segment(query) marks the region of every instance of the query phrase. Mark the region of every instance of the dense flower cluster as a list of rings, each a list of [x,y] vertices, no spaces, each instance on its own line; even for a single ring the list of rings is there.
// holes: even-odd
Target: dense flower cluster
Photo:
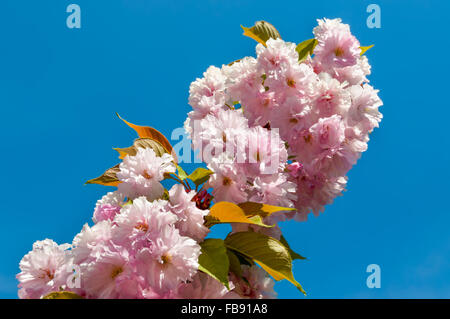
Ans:
[[[161,199],[164,192],[161,183],[165,172],[171,171],[173,167],[173,158],[167,154],[162,157],[157,157],[152,149],[139,148],[136,156],[127,156],[121,164],[118,176],[122,182],[117,191],[111,192],[98,201],[93,214],[94,226],[85,225],[80,233],[75,236],[72,244],[58,245],[51,240],[38,241],[20,263],[21,272],[17,277],[20,282],[19,297],[24,298],[40,298],[51,292],[62,290],[72,291],[85,298],[239,298],[273,296],[273,282],[261,269],[254,266],[245,270],[246,282],[240,278],[230,277],[230,290],[210,276],[198,271],[199,243],[203,241],[210,230],[204,226],[204,217],[210,212],[206,209],[199,209],[194,201],[195,191],[187,192],[181,184],[175,184],[168,192],[167,199]],[[74,284],[79,279],[79,288]],[[74,270],[76,275],[70,276]]]
[[[295,44],[278,39],[269,39],[265,45],[258,44],[256,48],[257,58],[247,57],[221,68],[212,66],[191,85],[189,102],[193,108],[185,124],[195,148],[201,151],[202,158],[214,173],[209,181],[215,200],[224,200],[236,203],[251,201],[296,208],[296,213],[284,213],[273,216],[272,221],[278,221],[285,216],[304,221],[310,211],[317,215],[345,189],[348,172],[367,147],[370,132],[377,126],[382,117],[378,110],[382,103],[375,89],[367,83],[371,68],[365,55],[361,55],[360,42],[350,33],[350,28],[339,19],[331,20],[318,20],[319,25],[313,30],[317,43],[313,55],[300,64]]]
[[[211,225],[207,223],[211,202],[225,201],[237,204],[248,202],[279,206],[278,212],[265,217],[263,223],[273,224],[285,218],[304,220],[309,212],[317,214],[345,189],[347,173],[367,147],[369,133],[377,126],[383,116],[377,110],[383,104],[366,78],[370,73],[370,66],[350,28],[339,20],[324,19],[313,31],[317,42],[313,55],[300,62],[295,44],[278,39],[269,39],[265,45],[258,44],[256,48],[257,58],[247,57],[221,68],[212,66],[190,86],[189,102],[193,108],[185,123],[185,128],[210,171],[202,188],[192,179],[196,186],[194,191],[177,173],[180,169],[170,152],[157,152],[151,147],[135,147],[115,169],[117,190],[108,193],[97,202],[93,214],[93,226],[86,224],[70,244],[59,245],[50,239],[34,242],[33,249],[20,260],[19,298],[41,298],[54,291],[71,291],[84,298],[275,298],[274,283],[266,271],[256,265],[248,255],[236,253],[238,272],[225,269],[227,287],[201,267],[199,259]],[[280,227],[262,227],[261,223],[232,222],[233,233],[250,233],[259,236],[271,236],[277,246],[276,257],[286,251],[286,261],[291,253],[282,243]],[[171,177],[179,183],[166,189],[162,181]]]

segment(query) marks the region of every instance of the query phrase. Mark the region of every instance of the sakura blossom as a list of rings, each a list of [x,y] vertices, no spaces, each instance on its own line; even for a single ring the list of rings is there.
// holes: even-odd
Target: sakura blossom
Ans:
[[[256,45],[256,58],[248,57],[205,73],[205,78],[196,80],[191,87],[191,101],[201,100],[198,84],[220,78],[220,99],[233,103],[218,109],[217,104],[211,104],[208,113],[198,111],[196,104],[191,103],[193,110],[189,115],[190,120],[199,119],[202,125],[195,126],[191,121],[188,133],[194,140],[196,136],[213,136],[209,133],[220,127],[222,112],[238,114],[238,118],[245,117],[249,122],[240,121],[238,127],[230,127],[228,135],[237,135],[241,141],[246,141],[246,146],[233,154],[214,154],[207,162],[214,173],[209,182],[215,198],[239,203],[248,200],[288,207],[295,206],[298,213],[284,215],[297,220],[306,220],[308,213],[318,214],[345,190],[347,179],[346,175],[367,148],[368,136],[383,118],[378,110],[382,103],[377,91],[368,82],[367,77],[371,71],[367,57],[361,54],[360,43],[351,32],[349,25],[342,23],[341,19],[321,19],[313,32],[317,43],[313,55],[300,63],[296,44],[277,38]],[[267,136],[272,131],[279,132],[280,144],[271,144]],[[267,172],[263,171],[269,166],[269,160],[277,161],[277,169]],[[200,144],[193,142],[194,150]],[[209,138],[211,144],[218,139]],[[201,145],[205,148],[205,139]]]
[[[93,221],[96,223],[105,220],[113,220],[116,214],[119,213],[125,197],[124,194],[117,191],[113,192],[109,192],[98,201],[96,205],[93,217]]]
[[[192,278],[198,270],[198,258],[200,254],[200,247],[196,241],[188,237],[180,235],[178,229],[168,226],[161,231],[160,236],[153,241],[150,246],[142,249],[137,253],[138,269],[143,275],[147,282],[153,290],[160,294],[165,294],[177,288],[180,283],[192,280]]]
[[[188,101],[192,108],[183,126],[192,141],[192,148],[199,153],[205,165],[189,174],[185,172],[165,137],[154,129],[124,122],[136,131],[140,139],[148,139],[149,143],[122,149],[119,163],[100,177],[87,182],[118,187],[102,197],[92,207],[92,225],[86,223],[70,244],[59,245],[50,239],[36,242],[20,262],[17,277],[20,298],[47,298],[49,294],[66,291],[88,299],[123,298],[143,299],[276,298],[273,279],[285,278],[293,283],[292,274],[282,273],[287,269],[292,270],[293,252],[282,236],[281,222],[287,220],[306,221],[311,213],[316,216],[345,191],[348,173],[368,147],[369,137],[383,117],[379,110],[383,103],[378,95],[379,91],[368,83],[371,67],[350,27],[339,19],[322,19],[313,31],[316,47],[302,58],[296,44],[274,36],[256,45],[256,56],[244,58],[222,66],[211,66],[190,85]],[[263,237],[259,247],[246,250],[229,239],[238,235]],[[213,238],[212,225],[229,222],[232,230],[225,240]],[[262,255],[270,255],[272,259],[282,259],[287,265],[275,274],[269,268],[277,266],[257,260]],[[221,256],[210,268],[205,260],[210,252]],[[233,220],[230,211],[217,211],[221,202],[234,209]],[[69,280],[75,274],[82,284],[74,287]],[[263,254],[252,256],[254,249],[265,249]]]
[[[71,264],[70,245],[65,244],[59,245],[49,238],[42,241],[38,241],[33,244],[33,250],[23,257],[19,265],[21,272],[16,276],[19,281],[19,297],[30,299],[38,298],[52,291],[58,290],[66,286],[66,281],[67,265]]]
[[[277,294],[274,290],[274,281],[260,268],[256,266],[242,266],[243,269],[242,274],[242,278],[234,278],[233,282],[236,287],[232,290],[240,296],[245,299],[271,299],[276,298]]]
[[[208,228],[204,226],[204,217],[208,215],[209,210],[205,210],[199,209],[193,199],[195,195],[195,191],[187,192],[182,185],[176,184],[169,191],[169,202],[168,204],[170,211],[178,217],[175,225],[179,230],[181,235],[190,237],[200,241],[204,239],[209,232]]]
[[[126,156],[120,166],[120,170],[117,174],[118,179],[124,183],[119,184],[118,190],[128,197],[133,198],[141,196],[145,196],[151,200],[155,199],[162,196],[164,192],[164,188],[160,182],[164,177],[164,173],[174,172],[175,168],[172,156],[166,153],[159,158],[151,148],[138,148],[136,156]]]
[[[240,299],[240,295],[233,291],[234,287],[233,283],[230,281],[230,290],[226,288],[223,284],[216,280],[212,277],[200,272],[195,275],[195,276],[191,282],[180,285],[177,292],[177,298],[184,299]]]
[[[157,200],[150,202],[144,197],[139,197],[131,204],[124,206],[121,212],[114,221],[114,225],[112,229],[113,239],[120,243],[129,243],[131,248],[138,250],[155,241],[166,226],[171,226],[177,221],[177,217],[166,208],[167,204],[167,201],[161,200]]]

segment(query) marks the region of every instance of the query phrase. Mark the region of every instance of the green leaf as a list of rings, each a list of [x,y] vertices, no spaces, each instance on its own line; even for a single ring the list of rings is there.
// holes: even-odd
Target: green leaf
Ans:
[[[370,49],[375,45],[371,45],[369,46],[362,46],[360,47],[361,51],[360,55],[362,56],[363,55]]]
[[[233,203],[229,202],[222,201],[213,205],[210,209],[210,213],[205,217],[207,227],[220,223],[244,223],[257,225],[263,227],[272,227],[274,226],[267,225],[263,222],[262,217],[257,214],[248,214],[239,206]]]
[[[292,260],[298,259],[305,260],[308,258],[304,257],[297,253],[292,250],[286,240],[283,235],[281,235],[280,240],[280,241],[288,250],[290,254]]]
[[[43,299],[83,299],[82,297],[75,293],[68,291],[61,291],[57,292],[52,292],[43,297]]]
[[[312,55],[315,47],[316,46],[318,42],[317,40],[313,38],[313,39],[306,40],[297,45],[296,50],[298,52],[299,58],[299,63],[300,63],[307,59],[307,57]]]
[[[276,212],[285,211],[292,211],[296,209],[294,208],[282,207],[252,202],[244,202],[237,205],[245,212],[247,216],[259,215],[262,219]]]
[[[266,46],[266,41],[271,38],[276,39],[281,37],[279,33],[275,27],[271,24],[265,21],[257,21],[253,27],[248,28],[241,25],[241,27],[244,31],[243,35],[247,36]]]
[[[229,235],[225,240],[226,247],[252,259],[271,275],[276,280],[286,279],[295,285],[302,293],[306,294],[302,287],[294,278],[292,271],[292,260],[288,250],[281,242],[273,238],[260,233],[252,232],[240,232]]]
[[[189,177],[188,176],[186,172],[184,171],[182,167],[177,164],[175,164],[178,171],[178,177],[182,180],[184,180]]]
[[[162,196],[161,197],[162,201],[163,200],[169,201],[170,196],[168,190],[166,189],[164,189],[164,192]]]
[[[255,265],[255,263],[252,259],[248,257],[238,253],[239,252],[235,252],[235,254],[238,258],[241,265],[244,265],[251,266]]]
[[[276,225],[268,225],[264,223],[262,217],[257,215],[254,216],[248,217],[247,218],[251,224],[253,224],[264,227],[269,228],[271,228],[275,226]]]
[[[229,270],[234,273],[237,277],[241,278],[242,276],[241,262],[236,254],[236,253],[231,250],[227,249],[227,253],[229,260],[230,266]]]
[[[126,202],[122,204],[118,204],[122,207],[124,207],[128,205],[132,205],[133,204],[133,200],[131,199],[127,199],[127,202]],[[165,191],[167,191],[166,189]]]
[[[213,172],[211,170],[200,167],[199,167],[187,177],[197,186],[198,186],[206,182],[209,178],[212,173],[213,175]]]
[[[119,164],[118,164],[104,172],[103,175],[102,175],[98,177],[87,181],[86,184],[98,184],[108,186],[117,186],[120,182],[115,174],[120,171],[119,166]]]
[[[208,274],[223,284],[229,289],[228,274],[230,266],[230,262],[227,254],[227,250],[222,239],[207,239],[200,244],[201,248],[201,254],[198,261],[199,263],[199,270],[204,272]]]

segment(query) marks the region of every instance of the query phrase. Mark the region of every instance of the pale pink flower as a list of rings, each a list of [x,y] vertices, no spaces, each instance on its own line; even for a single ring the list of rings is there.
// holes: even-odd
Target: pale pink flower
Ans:
[[[115,220],[113,230],[113,238],[115,241],[124,245],[128,244],[135,249],[140,249],[146,246],[149,240],[154,240],[159,237],[161,232],[165,229],[166,226],[175,224],[178,219],[176,215],[169,211],[168,202],[163,200],[157,200],[150,202],[144,197],[139,197],[133,201],[133,203],[125,206]]]
[[[333,77],[337,79],[342,83],[346,82],[350,85],[360,85],[365,82],[369,82],[367,77],[371,72],[371,67],[366,56],[364,55],[358,58],[357,64],[341,68],[337,68],[328,71]]]
[[[271,115],[270,123],[272,128],[278,129],[282,139],[290,144],[295,137],[296,134],[303,129],[308,128],[314,123],[315,119],[311,114],[312,110],[312,100],[303,98],[296,96],[289,96],[275,113]]]
[[[301,162],[309,171],[313,170],[332,177],[336,177],[345,175],[351,167],[356,163],[359,153],[354,152],[351,146],[352,144],[346,137],[347,130],[345,124],[340,115],[334,115],[328,118],[322,118],[308,130],[304,130],[300,132],[295,143],[292,150],[295,154],[295,159]]]
[[[335,79],[331,77],[328,73],[320,73],[319,76],[320,80],[317,97],[315,101],[314,111],[316,112],[319,118],[323,117],[327,117],[331,116],[335,114],[345,115],[350,107],[351,103],[351,98],[349,93],[344,89],[344,85]]]
[[[252,77],[256,75],[257,69],[257,60],[252,57],[245,57],[235,62],[230,65],[224,65],[222,68],[222,72],[226,79],[227,85],[227,89],[232,88],[235,83],[242,85],[248,85],[253,86],[253,82],[247,82],[249,76]],[[261,77],[256,81],[261,84]],[[255,80],[257,78],[252,78]]]
[[[259,126],[257,126],[250,129],[247,134],[247,147],[246,151],[247,157],[247,161],[242,166],[247,175],[257,176],[263,174],[273,174],[283,169],[284,169],[288,156],[286,148],[276,129],[268,130]]]
[[[159,291],[155,291],[152,287],[146,286],[142,293],[144,299],[177,299],[177,291],[176,289],[172,290],[168,290],[163,292]]]
[[[256,177],[251,188],[251,197],[248,199],[253,202],[257,202],[272,205],[284,207],[293,207],[292,201],[296,199],[296,184],[287,180],[287,173],[278,173],[271,175],[264,175]]]
[[[357,126],[361,130],[361,134],[366,134],[372,131],[376,127],[377,127],[382,118],[382,114],[377,109],[384,104],[378,96],[378,90],[373,89],[373,87],[368,84],[364,84],[363,86],[353,86],[349,88],[352,100],[352,104],[349,110],[348,115],[346,118],[348,125]]]
[[[42,241],[38,241],[33,244],[33,250],[24,256],[20,262],[19,266],[21,271],[16,277],[19,282],[19,295],[21,298],[34,299],[40,298],[53,291],[58,291],[66,286],[66,281],[70,274],[68,268],[71,264],[71,256],[69,251],[70,245],[66,244],[60,245],[49,239],[46,239]]]
[[[161,156],[157,156],[151,148],[138,148],[136,156],[126,156],[120,166],[120,170],[117,174],[117,177],[121,182],[118,187],[119,191],[131,199],[141,196],[146,196],[149,200],[153,200],[162,196],[164,192],[164,188],[160,182],[164,179],[164,173],[172,173],[176,170],[173,157],[166,153]]]
[[[81,264],[82,276],[81,275],[82,286],[85,291],[87,298],[103,299],[132,298],[140,298],[141,294],[141,284],[144,283],[142,278],[139,278],[134,269],[133,259],[125,247],[110,244],[104,247],[98,257],[94,260],[88,263]]]
[[[125,197],[121,192],[116,191],[114,192],[110,192],[105,195],[99,200],[97,202],[94,213],[93,217],[93,221],[96,223],[105,220],[113,220],[116,214],[120,213],[120,210],[124,202]]]
[[[315,74],[313,69],[309,64],[295,62],[294,64],[288,66],[280,73],[273,74],[269,73],[263,85],[269,90],[276,93],[277,101],[280,105],[283,103],[285,99],[292,95],[305,98],[313,97],[316,92],[318,81],[317,74]]]
[[[279,72],[284,70],[297,63],[298,65],[298,54],[295,49],[297,44],[289,42],[286,42],[279,38],[275,39],[270,38],[266,43],[266,47],[259,43],[256,47],[256,52],[258,56],[257,60],[258,62],[258,68],[268,75],[273,72]]]
[[[207,115],[207,114],[225,106],[226,100],[225,91],[225,84],[226,78],[222,73],[221,69],[220,69],[211,65],[203,75],[203,78],[199,78],[191,84],[189,91],[190,94],[189,99],[189,103],[193,108],[195,112],[192,117],[194,119],[200,119]]]
[[[102,251],[105,243],[110,241],[112,238],[111,230],[112,228],[112,222],[109,220],[103,220],[91,227],[87,224],[84,225],[80,233],[76,235],[73,241],[72,246],[73,246],[72,250],[74,258],[74,263],[79,264],[91,261],[96,259]]]
[[[191,282],[185,283],[180,284],[177,290],[177,298],[182,299],[236,299],[241,297],[238,294],[232,291],[234,288],[234,284],[230,281],[229,283],[230,291],[221,283],[217,280],[209,275],[201,272],[198,272],[193,278]]]
[[[264,270],[257,266],[252,266],[242,265],[242,276],[246,279],[245,281],[236,277],[233,273],[232,276],[235,287],[233,291],[245,299],[272,299],[276,298],[277,294],[274,290],[274,282],[267,274]]]
[[[312,211],[317,216],[324,210],[324,206],[332,203],[335,197],[340,196],[345,189],[347,178],[345,177],[328,178],[323,174],[318,172],[308,173],[305,172],[301,177],[297,179],[297,185],[298,189],[297,191],[298,197],[295,206],[298,212],[294,215],[294,219],[298,221],[304,221],[307,219],[307,215]]]
[[[301,163],[297,162],[292,162],[294,163],[289,164],[286,169],[289,172],[290,176],[295,178],[299,177],[302,170],[303,170],[303,166]]]
[[[244,106],[244,113],[248,120],[251,126],[259,125],[264,126],[272,119],[273,113],[279,109],[278,104],[275,97],[275,93],[272,91],[267,91],[261,86],[261,90],[257,91],[252,94],[246,95],[241,97],[241,102]]]
[[[192,279],[198,268],[198,258],[200,254],[200,247],[197,242],[190,238],[180,235],[178,229],[172,226],[166,226],[161,231],[158,237],[152,240],[148,248],[144,248],[139,251],[137,255],[138,267],[139,272],[142,273],[147,282],[153,290],[159,294],[163,294],[176,288],[182,282]]]
[[[347,24],[343,24],[341,18],[331,19],[323,18],[325,19],[317,19],[318,24],[313,30],[314,36],[318,39],[326,38],[329,33],[335,31],[339,32],[350,33],[350,26]]]
[[[214,115],[210,114],[200,121],[198,128],[195,124],[192,136],[193,144],[194,148],[202,150],[202,160],[208,164],[213,156],[217,156],[224,152],[230,153],[232,155],[238,154],[246,144],[241,140],[243,136],[248,128],[247,120],[240,111],[228,110],[220,110]]]
[[[196,207],[196,203],[192,201],[192,200],[195,195],[195,191],[187,192],[181,184],[176,184],[169,190],[169,204],[168,206],[171,212],[177,216],[177,221],[174,225],[179,229],[181,235],[190,237],[198,241],[202,241],[209,232],[209,228],[204,226],[204,216],[208,215],[209,210],[202,210]]]
[[[309,158],[308,167],[327,174],[329,177],[333,177],[345,175],[352,165],[356,163],[356,159],[360,155],[350,152],[345,143],[345,125],[340,115],[334,115],[328,118],[322,118],[314,125],[310,128],[311,138],[311,147],[305,147],[305,153],[308,152]]]
[[[332,152],[338,149],[343,141],[345,137],[345,127],[340,115],[334,115],[328,118],[322,118],[314,125],[310,129],[312,136],[313,142],[319,147],[321,151],[326,150]]]
[[[213,158],[212,162],[207,167],[215,173],[210,176],[207,185],[208,188],[213,188],[212,192],[213,196],[216,201],[229,201],[235,203],[240,203],[246,201],[248,194],[246,193],[247,183],[247,178],[232,159],[226,158],[226,156],[221,156]]]
[[[313,58],[319,60],[321,64],[331,68],[336,67],[344,67],[351,66],[356,64],[361,52],[359,41],[351,34],[348,26],[341,24],[340,20],[327,20],[323,22],[319,20],[319,27],[314,30],[315,35],[318,41],[318,43],[314,50],[315,57]]]

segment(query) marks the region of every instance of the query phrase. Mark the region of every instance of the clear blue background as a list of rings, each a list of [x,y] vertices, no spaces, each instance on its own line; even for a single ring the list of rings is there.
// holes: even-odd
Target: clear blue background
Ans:
[[[269,21],[277,27],[285,40],[298,42],[311,37],[316,18],[340,16],[364,45],[376,44],[367,54],[373,67],[370,79],[384,101],[382,126],[372,134],[369,149],[349,175],[348,191],[320,216],[305,223],[287,223],[283,225],[285,234],[293,247],[310,260],[295,262],[295,274],[312,298],[409,298],[450,297],[449,175],[448,118],[450,114],[448,94],[448,18],[450,6],[448,1],[392,1],[372,0],[381,6],[382,29],[368,29],[366,7],[373,1],[252,1],[155,1],[141,0],[101,1],[74,0],[82,9],[82,28],[78,30],[66,28],[66,7],[71,1],[60,0],[44,1],[2,0],[0,7],[0,25],[1,193],[3,198],[0,227],[0,297],[15,298],[17,294],[15,275],[21,258],[37,239],[51,238],[60,243],[69,242],[91,216],[96,201],[107,190],[100,186],[83,186],[83,182],[117,163],[117,155],[111,148],[128,146],[135,135],[114,116],[116,111],[132,122],[154,126],[170,137],[173,128],[181,126],[190,107],[187,103],[189,84],[210,65],[220,65],[254,53],[254,41],[241,35],[240,24],[248,26],[261,19]],[[366,266],[373,263],[380,264],[382,272],[381,289],[368,289],[366,285]],[[276,285],[280,298],[304,298],[292,285],[283,282]]]

